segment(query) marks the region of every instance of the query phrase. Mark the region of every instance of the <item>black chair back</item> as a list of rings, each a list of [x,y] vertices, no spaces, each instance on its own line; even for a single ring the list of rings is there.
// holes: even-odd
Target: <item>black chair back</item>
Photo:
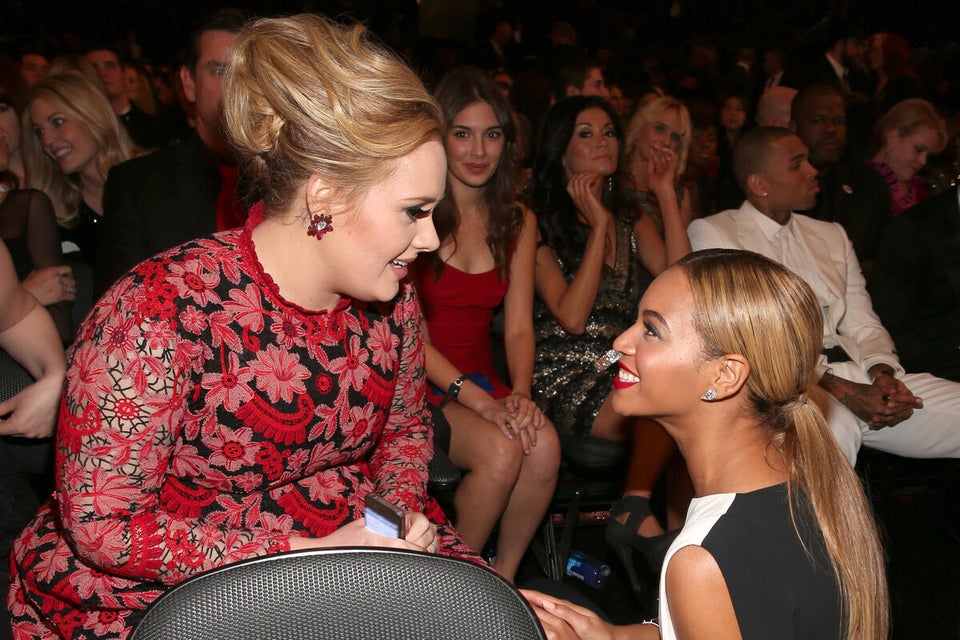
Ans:
[[[421,640],[480,639],[543,639],[547,638],[530,606],[514,587],[491,570],[463,560],[413,551],[362,547],[309,550],[256,558],[218,568],[191,578],[167,592],[154,603],[131,634],[130,640],[244,640],[413,639]]]

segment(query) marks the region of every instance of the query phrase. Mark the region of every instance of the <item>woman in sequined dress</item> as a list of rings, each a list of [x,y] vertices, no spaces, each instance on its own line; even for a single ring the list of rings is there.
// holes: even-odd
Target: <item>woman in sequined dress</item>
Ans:
[[[614,338],[632,323],[638,302],[648,282],[639,278],[643,269],[656,276],[691,249],[675,196],[678,154],[666,144],[654,141],[650,143],[646,179],[651,191],[662,204],[663,237],[645,214],[630,209],[621,190],[616,186],[622,139],[616,115],[606,101],[592,97],[575,96],[556,103],[546,117],[537,147],[531,196],[540,232],[535,268],[537,353],[534,377],[536,399],[563,437],[578,436],[624,441],[632,438],[635,451],[642,452],[644,478],[631,478],[629,486],[643,486],[648,496],[673,451],[672,441],[659,427],[635,418],[615,415],[609,404],[615,369],[595,367],[595,361],[611,348]]]

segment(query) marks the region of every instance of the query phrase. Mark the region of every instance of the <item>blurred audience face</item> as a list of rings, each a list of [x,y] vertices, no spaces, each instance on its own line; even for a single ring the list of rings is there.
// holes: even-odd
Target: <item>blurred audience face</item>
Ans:
[[[648,161],[652,158],[652,148],[659,147],[666,147],[679,154],[682,137],[682,120],[676,109],[665,109],[650,122],[643,124],[633,152],[642,159]]]
[[[57,163],[62,173],[70,175],[97,171],[96,164],[99,148],[89,129],[84,124],[71,120],[42,98],[34,98],[28,108],[31,127],[38,139],[45,154]]]
[[[595,67],[590,70],[588,77],[578,92],[582,95],[595,95],[605,98],[609,98],[609,92],[603,74],[599,68]]]
[[[84,57],[85,61],[92,65],[99,79],[108,98],[112,101],[120,97],[126,97],[126,86],[122,67],[116,54],[109,50],[102,49],[88,52]]]
[[[573,134],[562,160],[567,176],[583,173],[593,173],[605,176],[612,175],[617,169],[619,150],[619,145],[614,124],[606,112],[599,108],[588,108],[577,116]]]
[[[140,80],[136,69],[131,66],[124,67],[123,73],[125,86],[126,97],[132,101],[137,101],[140,96]]]
[[[609,95],[608,100],[616,112],[621,118],[625,119],[629,117],[632,111],[632,100],[625,96],[621,88],[617,85],[611,84],[608,88]]]
[[[836,164],[844,154],[847,137],[847,120],[844,102],[839,93],[827,93],[814,96],[802,104],[795,115],[794,126],[796,132],[808,149],[811,164],[819,168]]]
[[[449,175],[451,179],[473,188],[479,188],[488,183],[497,168],[505,145],[502,128],[491,105],[483,101],[470,104],[458,113],[451,124],[444,140]]]
[[[195,69],[181,69],[181,78],[185,95],[189,101],[195,103],[196,123],[197,132],[204,143],[222,157],[227,159],[230,155],[229,147],[223,138],[222,125],[222,80],[229,64],[231,48],[238,34],[221,31],[206,31],[201,34],[199,41],[199,54]]]
[[[692,133],[688,161],[692,166],[703,167],[716,159],[718,143],[717,136],[717,132],[715,126],[705,126],[701,128],[694,127]]]
[[[3,140],[0,144],[3,148],[0,152],[8,156],[14,154],[19,148],[20,132],[17,114],[12,105],[0,98],[0,129]],[[6,169],[0,168],[0,172]]]
[[[742,100],[736,96],[730,96],[724,100],[720,112],[720,122],[722,127],[727,130],[739,130],[744,127],[746,120],[746,108]]]
[[[901,182],[909,182],[926,163],[931,150],[937,148],[940,143],[940,133],[934,128],[927,125],[921,125],[912,132],[904,136],[898,131],[891,131],[887,134],[885,148],[885,155],[887,163],[896,177]]]
[[[28,53],[21,56],[20,69],[21,77],[28,89],[39,81],[43,77],[46,72],[49,62],[44,56],[39,54]]]

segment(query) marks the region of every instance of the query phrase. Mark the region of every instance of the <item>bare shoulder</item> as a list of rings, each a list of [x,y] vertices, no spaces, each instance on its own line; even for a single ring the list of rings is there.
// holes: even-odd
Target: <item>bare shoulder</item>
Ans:
[[[723,575],[713,556],[705,548],[695,545],[690,545],[680,549],[670,558],[666,574],[666,588],[668,607],[679,639],[709,637],[719,640],[738,640],[741,636],[731,598]]]

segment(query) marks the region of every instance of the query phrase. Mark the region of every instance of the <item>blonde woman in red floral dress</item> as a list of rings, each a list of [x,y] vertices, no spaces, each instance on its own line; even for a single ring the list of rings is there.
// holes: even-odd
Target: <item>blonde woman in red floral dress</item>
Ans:
[[[238,38],[223,88],[227,127],[244,174],[262,201],[253,207],[245,227],[194,241],[138,265],[110,289],[81,327],[69,368],[57,435],[58,489],[15,543],[10,605],[15,638],[124,638],[152,601],[171,586],[201,572],[250,557],[296,549],[348,545],[390,546],[474,557],[426,494],[426,465],[432,454],[431,426],[425,423],[424,353],[417,300],[406,278],[408,263],[438,244],[430,213],[444,193],[445,166],[442,115],[411,70],[363,35],[363,26],[343,27],[313,15],[254,22]],[[373,491],[407,511],[406,535],[401,540],[379,536],[363,528],[363,499]]]

